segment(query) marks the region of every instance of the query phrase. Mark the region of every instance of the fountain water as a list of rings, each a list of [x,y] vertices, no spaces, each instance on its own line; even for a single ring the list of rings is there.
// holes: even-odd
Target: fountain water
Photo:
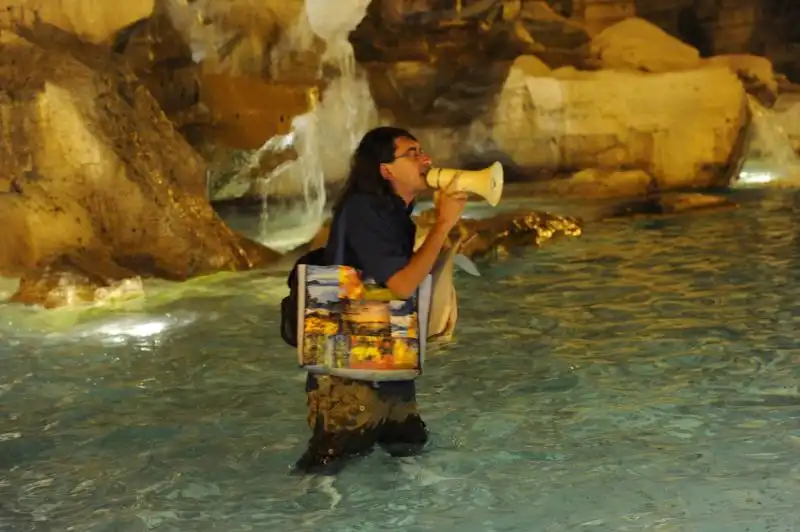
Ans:
[[[326,214],[326,186],[341,180],[347,173],[350,154],[363,134],[378,122],[378,113],[366,78],[358,68],[348,36],[364,17],[370,0],[344,0],[333,3],[323,0],[305,0],[295,19],[283,32],[281,38],[269,51],[267,75],[271,79],[280,80],[297,78],[297,71],[315,63],[306,59],[317,54],[319,39],[326,43],[317,72],[303,70],[303,79],[333,73],[321,98],[316,98],[309,113],[294,117],[290,133],[268,139],[260,149],[233,152],[226,164],[226,190],[233,193],[222,195],[236,197],[249,189],[254,181],[262,202],[259,227],[251,237],[278,251],[286,251],[310,240],[322,224]],[[195,61],[211,61],[211,68],[220,68],[219,50],[237,37],[234,29],[198,24],[205,10],[221,10],[208,2],[188,3],[183,0],[172,0],[170,13],[176,26],[190,40]],[[296,150],[297,158],[265,171],[260,168],[264,159],[289,149]],[[277,21],[286,22],[287,13],[298,11],[287,4],[282,7],[276,2],[268,6]],[[249,215],[247,223],[233,218],[227,221],[236,229],[249,224]],[[248,62],[240,58],[236,65],[253,63],[259,56]]]
[[[798,477],[797,371],[800,355],[795,332],[800,324],[800,196],[780,190],[781,207],[765,209],[759,191],[741,191],[739,209],[657,220],[613,220],[587,224],[586,236],[492,261],[479,278],[459,279],[459,328],[454,342],[437,350],[419,384],[419,398],[433,437],[424,455],[394,460],[379,452],[350,464],[335,480],[290,476],[287,468],[303,451],[308,433],[302,374],[277,333],[280,299],[286,295],[285,276],[264,275],[262,271],[221,274],[179,283],[148,281],[147,295],[111,315],[104,309],[80,314],[69,308],[47,311],[0,303],[0,530],[207,530],[223,524],[226,530],[374,529],[478,531],[684,529],[699,531],[797,529]],[[343,162],[371,101],[357,91],[366,87],[344,74],[333,82],[314,112],[296,120],[293,134],[273,140],[272,148],[295,142],[302,158],[311,156],[318,173],[296,170],[311,190],[322,184],[321,173]],[[542,200],[531,195],[516,198],[530,207]],[[15,289],[0,278],[0,295]]]
[[[281,56],[309,49],[313,44],[315,35],[324,40],[326,45],[321,68],[328,67],[337,73],[330,81],[321,98],[309,113],[295,117],[292,123],[292,132],[277,143],[272,138],[262,149],[285,149],[288,143],[297,151],[298,159],[279,166],[262,179],[262,212],[257,239],[273,248],[283,252],[311,239],[321,226],[326,214],[326,184],[339,181],[346,175],[350,156],[363,134],[378,122],[378,113],[370,92],[367,79],[357,67],[352,46],[347,37],[365,15],[369,0],[351,0],[337,3],[335,9],[330,8],[333,4],[318,0],[306,0],[305,9],[272,53],[272,65],[281,65]],[[301,187],[302,201],[288,213],[283,212],[277,217],[270,216],[270,196],[275,190],[284,188],[287,181],[296,185],[289,188]],[[336,141],[332,142],[331,132],[336,134]]]
[[[791,112],[781,112],[779,107],[768,109],[764,107],[753,98],[749,96],[749,104],[752,116],[752,122],[748,140],[748,150],[745,163],[734,186],[738,188],[747,187],[759,187],[767,184],[774,187],[800,187],[800,159],[793,146],[787,130],[788,120],[791,116]]]

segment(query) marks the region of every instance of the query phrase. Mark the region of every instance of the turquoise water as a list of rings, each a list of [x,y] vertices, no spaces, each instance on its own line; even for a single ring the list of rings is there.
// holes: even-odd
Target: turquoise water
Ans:
[[[618,220],[588,224],[582,237],[556,241],[480,265],[483,277],[458,276],[459,322],[453,343],[430,354],[427,372],[419,383],[421,408],[433,435],[427,454],[397,461],[378,452],[347,468],[336,480],[289,476],[289,467],[302,452],[307,435],[302,376],[277,334],[277,303],[285,293],[283,273],[223,275],[182,285],[149,283],[145,300],[122,304],[114,310],[37,312],[10,305],[0,307],[0,530],[140,531],[439,530],[479,531],[656,530],[676,531],[793,530],[800,528],[800,390],[800,346],[800,196],[792,192],[736,192],[741,209],[654,220]]]

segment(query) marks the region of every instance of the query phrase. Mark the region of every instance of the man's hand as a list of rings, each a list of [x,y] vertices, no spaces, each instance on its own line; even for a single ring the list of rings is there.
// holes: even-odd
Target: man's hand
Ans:
[[[448,233],[459,221],[467,201],[467,194],[463,192],[458,192],[455,185],[458,180],[458,176],[449,183],[447,187],[439,191],[434,194],[434,201],[437,218],[437,224],[441,226]]]
[[[399,298],[406,299],[412,295],[426,276],[430,273],[450,231],[458,223],[466,203],[467,193],[458,192],[455,184],[458,178],[456,176],[446,188],[434,193],[434,202],[437,219],[433,227],[428,233],[423,243],[412,257],[408,265],[393,275],[386,283],[388,288]]]

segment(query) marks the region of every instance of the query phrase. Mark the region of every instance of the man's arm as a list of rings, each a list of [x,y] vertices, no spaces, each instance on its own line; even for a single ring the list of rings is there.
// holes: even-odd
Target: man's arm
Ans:
[[[406,299],[412,296],[424,279],[431,271],[448,234],[447,226],[437,222],[432,228],[415,254],[409,259],[404,248],[406,236],[403,229],[397,227],[396,222],[375,207],[371,202],[360,197],[352,199],[345,224],[349,246],[356,256],[366,276],[372,277],[380,284],[387,286],[397,298]]]
[[[457,224],[466,203],[466,195],[462,193],[449,193],[445,191],[438,191],[434,196],[434,202],[436,207],[437,219],[424,241],[407,265],[388,279],[387,286],[398,296],[404,299],[410,297],[433,268],[443,245],[451,229]],[[455,180],[448,186],[453,186]]]
[[[464,207],[465,199],[461,194],[452,195],[446,194],[441,196],[437,209],[438,215],[437,220],[420,247],[409,260],[406,256],[403,247],[404,234],[367,199],[361,197],[352,199],[352,209],[346,222],[348,242],[359,260],[366,275],[374,278],[377,282],[386,286],[399,298],[406,299],[412,296],[427,275],[431,272],[449,232],[458,220]]]
[[[432,270],[447,237],[449,230],[444,224],[437,222],[428,233],[423,243],[416,251],[407,265],[395,273],[387,280],[386,285],[398,298],[405,299],[411,297],[425,278]]]

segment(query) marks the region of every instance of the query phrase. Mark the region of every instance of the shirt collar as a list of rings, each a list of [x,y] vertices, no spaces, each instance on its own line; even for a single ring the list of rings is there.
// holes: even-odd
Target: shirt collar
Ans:
[[[402,208],[406,214],[410,216],[414,209],[416,204],[416,200],[412,200],[407,206],[405,202],[401,197],[396,194],[392,194],[391,199],[393,207]]]

